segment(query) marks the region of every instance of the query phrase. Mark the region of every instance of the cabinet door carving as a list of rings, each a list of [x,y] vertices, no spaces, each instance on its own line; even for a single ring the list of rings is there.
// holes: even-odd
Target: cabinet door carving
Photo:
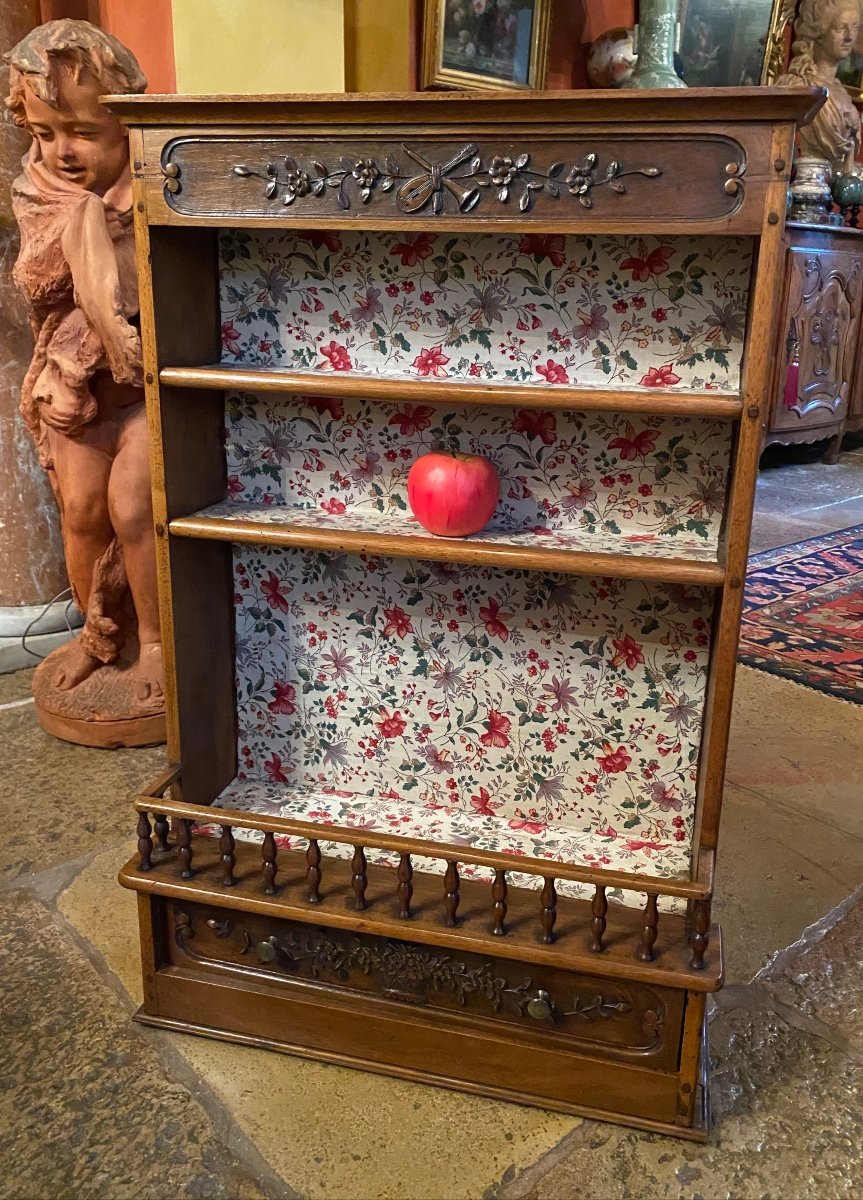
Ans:
[[[859,312],[861,262],[853,256],[840,253],[795,252],[792,266],[788,311],[790,315],[787,338],[787,370],[782,401],[775,411],[773,429],[795,430],[835,423],[844,416]]]

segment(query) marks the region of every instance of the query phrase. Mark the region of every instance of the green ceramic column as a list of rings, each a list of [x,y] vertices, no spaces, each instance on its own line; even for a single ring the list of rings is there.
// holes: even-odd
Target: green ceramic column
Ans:
[[[674,67],[674,54],[677,28],[679,0],[640,0],[636,43],[637,65],[631,78],[622,87],[643,89],[680,88],[687,86],[676,74]]]

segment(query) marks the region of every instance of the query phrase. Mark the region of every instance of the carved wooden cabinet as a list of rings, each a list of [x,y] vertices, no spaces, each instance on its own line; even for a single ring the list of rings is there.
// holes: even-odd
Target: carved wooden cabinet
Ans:
[[[786,260],[785,295],[782,325],[786,335],[764,444],[793,444],[831,439],[828,454],[835,454],[848,423],[857,364],[863,302],[863,234],[858,230],[791,224],[787,227],[788,246]]]
[[[113,98],[130,131],[172,765],[138,800],[138,853],[120,876],[139,895],[145,992],[139,1020],[691,1137],[706,1137],[704,998],[722,983],[721,940],[711,905],[747,542],[764,410],[773,369],[785,198],[795,122],[821,101],[818,93],[726,89],[511,96]],[[437,442],[489,455],[502,475],[501,502],[488,528],[472,538],[436,539],[410,519],[404,482],[411,462]],[[827,299],[801,335],[813,372],[837,373],[834,332],[853,282],[822,280]]]

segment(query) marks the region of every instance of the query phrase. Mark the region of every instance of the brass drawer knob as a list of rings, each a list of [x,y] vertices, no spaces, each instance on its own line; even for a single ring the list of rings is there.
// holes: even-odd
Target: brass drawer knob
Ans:
[[[546,990],[538,990],[535,996],[531,997],[527,1002],[526,1009],[528,1016],[536,1020],[554,1020],[554,1006],[551,995]]]
[[[276,958],[276,946],[272,940],[268,939],[260,942],[255,945],[255,952],[262,963],[272,963]]]

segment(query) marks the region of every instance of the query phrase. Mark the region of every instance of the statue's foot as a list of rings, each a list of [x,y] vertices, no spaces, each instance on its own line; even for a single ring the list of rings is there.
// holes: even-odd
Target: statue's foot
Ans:
[[[53,653],[58,660],[52,679],[54,686],[63,691],[71,690],[88,678],[102,665],[101,661],[91,655],[83,648],[80,634]]]
[[[164,675],[161,642],[141,644],[138,660],[131,668],[131,674],[134,682],[136,698],[141,704],[158,711],[164,709]]]

